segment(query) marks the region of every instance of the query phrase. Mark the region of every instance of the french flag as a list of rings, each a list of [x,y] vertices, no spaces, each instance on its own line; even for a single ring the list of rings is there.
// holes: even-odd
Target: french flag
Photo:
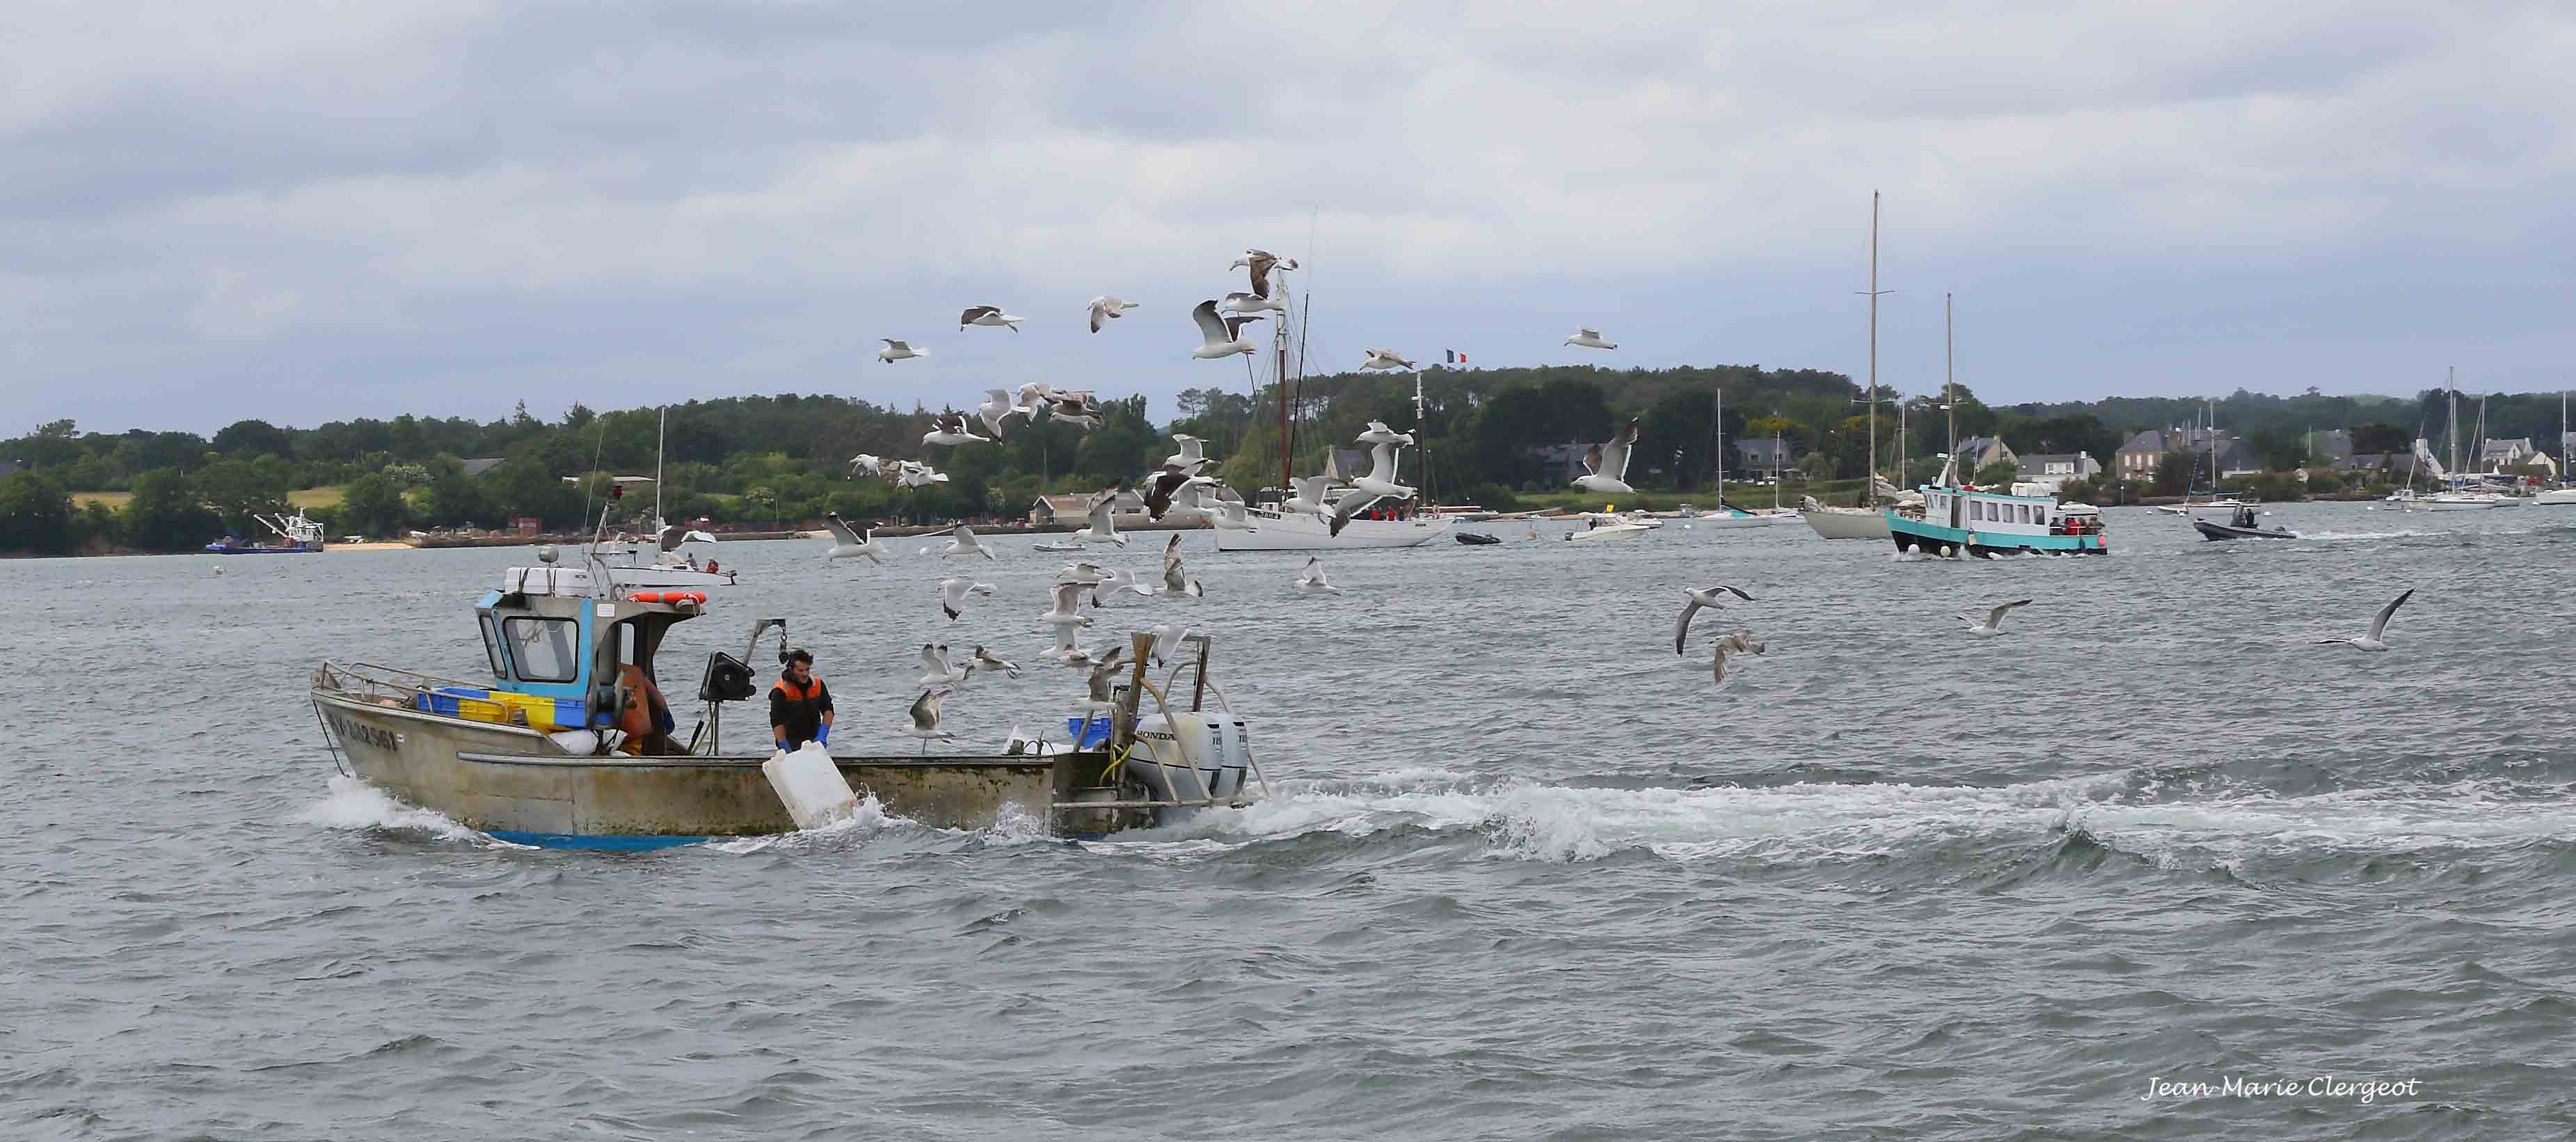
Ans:
[[[1452,364],[1464,363],[1468,360],[1466,354],[1453,350],[1444,350],[1446,362]]]

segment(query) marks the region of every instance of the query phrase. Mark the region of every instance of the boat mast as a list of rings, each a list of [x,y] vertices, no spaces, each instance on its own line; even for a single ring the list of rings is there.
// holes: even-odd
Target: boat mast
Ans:
[[[655,482],[656,490],[654,523],[657,530],[655,541],[658,550],[660,539],[658,529],[664,526],[662,494],[667,426],[667,406],[663,406],[660,411],[659,425],[657,429],[657,457]]]
[[[1877,365],[1876,326],[1878,297],[1882,291],[1878,288],[1878,245],[1880,206],[1880,193],[1874,189],[1872,203],[1868,337],[1868,389],[1865,398],[1869,405],[1869,450],[1866,465],[1870,479],[1866,480],[1862,507],[1875,507],[1876,447]]]
[[[1282,475],[1280,487],[1283,498],[1292,494],[1290,437],[1289,388],[1285,359],[1289,323],[1283,311],[1280,321],[1274,322],[1274,353],[1279,400],[1279,422]],[[1284,278],[1280,283],[1283,302],[1289,294]]]
[[[1725,476],[1724,443],[1722,432],[1723,408],[1723,396],[1722,387],[1714,386],[1716,415],[1713,424],[1712,437],[1716,453],[1716,493],[1720,512],[1727,508],[1724,489]]]
[[[2459,468],[2456,426],[2457,410],[2456,371],[2454,367],[2446,367],[2446,388],[2448,392],[2449,411],[2447,433],[2448,440],[2449,468],[2452,479],[2452,485],[2456,490]]]
[[[1948,449],[1946,466],[1951,474],[1950,485],[1956,485],[1957,451],[1955,417],[1955,347],[1953,312],[1953,295],[1945,292],[1945,366],[1944,409],[1947,414]]]

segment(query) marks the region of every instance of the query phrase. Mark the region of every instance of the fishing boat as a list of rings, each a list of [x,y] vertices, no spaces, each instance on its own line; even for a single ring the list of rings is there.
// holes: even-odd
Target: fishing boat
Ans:
[[[251,517],[273,534],[279,542],[256,542],[229,535],[205,546],[205,552],[222,555],[250,555],[318,553],[326,549],[322,524],[308,518],[301,508],[292,517],[256,514]]]
[[[1927,489],[1924,515],[1919,520],[1888,509],[1884,513],[1896,550],[1952,557],[1967,555],[1986,557],[2013,554],[2102,554],[2108,551],[2099,510],[2088,504],[2060,502],[2042,483],[2016,482],[2009,494],[1955,485],[1946,469],[1942,483]]]
[[[2215,541],[2238,539],[2299,539],[2299,534],[2280,527],[2266,529],[2259,526],[2254,510],[2250,506],[2239,508],[2227,523],[2221,524],[2198,518],[2191,519],[2192,526],[2206,539]]]
[[[339,771],[503,841],[547,847],[641,849],[793,830],[795,822],[762,768],[771,753],[730,751],[723,742],[725,707],[758,696],[751,662],[764,634],[775,629],[783,662],[787,624],[776,618],[755,621],[741,655],[710,653],[697,686],[704,712],[684,740],[656,682],[670,628],[706,614],[705,592],[631,590],[613,581],[594,554],[583,567],[557,566],[552,549],[543,549],[537,566],[511,567],[474,604],[490,676],[468,680],[358,662],[326,661],[312,671],[310,698]],[[1135,666],[1104,719],[1090,708],[1067,720],[1067,739],[1054,747],[1021,739],[990,756],[833,755],[834,766],[853,790],[876,798],[886,812],[929,826],[965,829],[1025,827],[1075,837],[1167,822],[1202,807],[1245,804],[1268,786],[1251,754],[1248,729],[1207,671],[1208,639],[1194,635],[1159,686],[1146,676],[1146,636],[1139,636]]]

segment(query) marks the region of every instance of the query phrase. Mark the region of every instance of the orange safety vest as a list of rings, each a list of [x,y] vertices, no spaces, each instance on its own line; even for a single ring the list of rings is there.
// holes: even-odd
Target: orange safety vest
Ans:
[[[643,740],[658,729],[659,716],[667,716],[668,707],[657,687],[638,667],[630,664],[622,664],[618,667],[620,688],[628,691],[630,695],[619,718],[618,727],[627,737],[621,751],[633,754],[640,752]]]

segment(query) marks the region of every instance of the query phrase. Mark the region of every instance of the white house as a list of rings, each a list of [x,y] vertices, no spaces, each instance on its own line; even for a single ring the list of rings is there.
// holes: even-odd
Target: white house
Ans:
[[[2102,466],[2086,453],[2069,454],[2036,454],[2019,456],[2016,460],[2016,481],[2041,484],[2053,495],[2070,481],[2090,480],[2102,471]]]

